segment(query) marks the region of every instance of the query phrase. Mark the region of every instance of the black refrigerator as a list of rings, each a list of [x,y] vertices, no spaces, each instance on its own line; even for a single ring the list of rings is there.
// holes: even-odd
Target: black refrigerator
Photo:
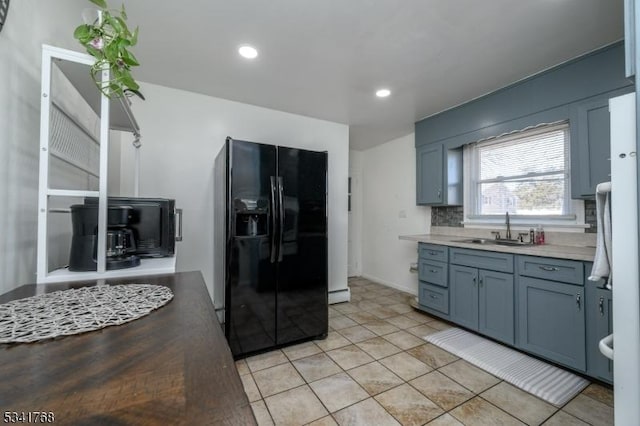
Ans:
[[[327,179],[327,153],[235,140],[229,137],[215,161],[215,237],[217,241],[217,267],[216,280],[224,280],[224,322],[225,334],[234,357],[240,358],[274,348],[313,339],[326,337],[328,330]]]

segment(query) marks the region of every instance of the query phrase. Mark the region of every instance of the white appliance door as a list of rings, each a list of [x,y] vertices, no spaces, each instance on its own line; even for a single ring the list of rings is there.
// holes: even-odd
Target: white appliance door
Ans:
[[[611,176],[612,188],[611,197],[612,231],[613,341],[615,414],[615,423],[619,425],[640,425],[640,282],[638,262],[638,191],[637,178],[635,93],[610,99],[609,104],[611,123]]]

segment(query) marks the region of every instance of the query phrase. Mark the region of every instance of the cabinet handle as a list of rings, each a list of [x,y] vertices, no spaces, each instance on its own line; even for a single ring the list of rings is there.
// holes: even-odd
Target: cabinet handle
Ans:
[[[430,298],[433,299],[438,299],[438,297],[434,295],[430,295]]]
[[[479,286],[482,287],[483,287],[483,278],[480,278],[479,281]]]
[[[428,251],[428,254],[433,256],[438,254],[436,253],[438,252],[433,251]]]
[[[599,299],[599,312],[601,316],[604,316],[604,299],[605,298],[601,297]]]
[[[438,188],[437,194],[437,198],[440,199],[441,197],[442,191],[439,189]]]
[[[475,288],[476,284],[476,277],[473,277],[472,282],[473,280],[473,285]]]
[[[553,272],[559,271],[559,268],[555,267],[545,266],[539,266],[539,269],[546,271]]]
[[[434,273],[439,272],[437,270],[433,269],[429,269],[429,272]]]
[[[581,293],[578,293],[576,297],[576,303],[578,307],[579,311],[581,308]]]

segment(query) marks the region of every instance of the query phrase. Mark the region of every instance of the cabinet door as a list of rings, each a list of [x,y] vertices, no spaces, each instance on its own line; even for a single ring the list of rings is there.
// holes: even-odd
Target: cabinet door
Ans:
[[[417,183],[416,181],[417,195],[416,204],[432,204],[437,205],[443,203],[443,146],[440,144],[431,144],[416,148],[417,167],[416,171]]]
[[[608,99],[632,92],[633,86],[625,87],[572,104],[570,108],[571,180],[571,198],[592,198],[595,194],[595,188],[598,183],[610,180],[610,120],[608,108]]]
[[[451,321],[474,330],[478,330],[478,269],[455,265],[450,265],[449,278],[450,315]]]
[[[572,198],[583,198],[595,195],[595,188],[598,183],[610,180],[610,121],[608,107],[608,97],[604,96],[598,99],[586,101],[573,106],[571,116],[571,151],[573,157],[571,173],[572,180],[571,184]]]
[[[594,330],[588,330],[589,334],[593,333],[591,337],[589,350],[593,350],[594,354],[590,359],[593,365],[589,365],[589,373],[602,380],[613,382],[613,362],[600,353],[598,346],[600,340],[613,332],[612,321],[612,291],[602,288],[595,288],[595,298],[594,303],[590,307],[589,316],[593,316],[594,320],[590,325],[594,326]]]
[[[512,274],[481,270],[479,272],[479,324],[478,328],[480,332],[488,336],[511,345],[514,345],[514,279]]]
[[[585,349],[585,315],[583,306],[584,300],[584,287],[525,277],[518,277],[519,305],[519,347],[525,350],[578,370],[585,371],[586,364]]]

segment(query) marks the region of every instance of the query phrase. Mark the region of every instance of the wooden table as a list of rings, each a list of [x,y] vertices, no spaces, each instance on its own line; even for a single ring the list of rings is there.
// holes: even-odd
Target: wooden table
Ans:
[[[45,411],[55,413],[55,424],[94,425],[100,424],[135,425],[197,425],[213,424],[252,425],[256,422],[200,272],[186,272],[167,275],[108,280],[107,284],[144,283],[164,285],[172,289],[175,297],[169,303],[146,316],[129,323],[100,330],[36,343],[0,345],[0,417],[7,411],[24,412]],[[24,285],[0,297],[0,304],[39,293],[97,284],[95,283],[66,283],[40,286]]]

